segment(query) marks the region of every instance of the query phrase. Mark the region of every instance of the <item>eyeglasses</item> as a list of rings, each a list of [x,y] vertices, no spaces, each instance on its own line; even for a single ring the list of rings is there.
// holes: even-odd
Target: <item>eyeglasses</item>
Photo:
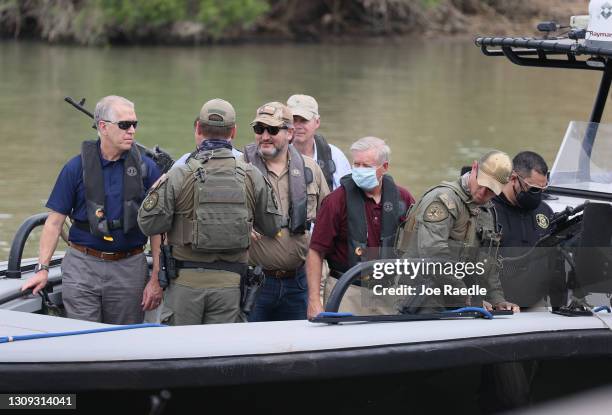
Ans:
[[[102,120],[102,121],[117,125],[119,129],[123,130],[127,130],[131,127],[133,126],[135,130],[137,127],[138,121],[118,121]]]
[[[544,192],[547,188],[549,186],[540,187],[536,185],[533,185],[527,182],[526,179],[521,176],[517,174],[517,176],[522,185],[524,184],[526,187],[526,191],[529,193],[536,194]]]
[[[270,135],[273,136],[277,135],[280,131],[282,129],[289,129],[285,126],[279,127],[270,126],[261,124],[257,124],[253,126],[253,130],[256,134],[260,135],[264,133],[267,130]]]

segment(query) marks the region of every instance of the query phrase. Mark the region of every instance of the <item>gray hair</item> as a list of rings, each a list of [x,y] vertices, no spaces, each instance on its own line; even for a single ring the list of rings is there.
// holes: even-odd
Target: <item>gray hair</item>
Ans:
[[[110,95],[103,98],[96,104],[94,112],[94,120],[96,128],[98,127],[99,121],[105,120],[114,121],[119,121],[114,119],[116,115],[115,114],[115,107],[118,105],[124,105],[134,109],[134,103],[130,101],[123,97],[114,95]]]
[[[350,148],[350,152],[358,152],[367,151],[372,149],[376,149],[377,153],[377,157],[378,163],[382,164],[390,160],[390,155],[391,151],[389,147],[384,140],[376,137],[371,136],[367,136],[360,139],[353,143]]]

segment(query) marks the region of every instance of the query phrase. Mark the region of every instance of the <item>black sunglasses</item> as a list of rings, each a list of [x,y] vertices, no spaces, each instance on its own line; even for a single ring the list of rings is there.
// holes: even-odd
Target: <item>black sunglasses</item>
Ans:
[[[257,124],[253,126],[253,128],[254,132],[259,135],[263,134],[266,129],[270,135],[273,136],[277,135],[280,131],[282,129],[288,129],[286,126],[278,127],[271,126],[259,124]]]
[[[127,130],[131,127],[133,126],[135,130],[137,127],[138,121],[116,121],[104,120],[102,121],[117,125],[121,130]]]

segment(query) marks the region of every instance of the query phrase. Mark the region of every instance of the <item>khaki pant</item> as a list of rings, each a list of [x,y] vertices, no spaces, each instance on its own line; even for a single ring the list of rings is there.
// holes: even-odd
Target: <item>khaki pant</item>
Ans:
[[[349,312],[355,315],[369,315],[398,314],[395,305],[396,300],[392,298],[382,297],[375,297],[369,289],[351,284],[345,293],[339,307],[339,312]],[[324,304],[326,304],[333,289],[338,281],[336,278],[329,276],[326,280],[324,294]]]
[[[144,289],[148,275],[148,267],[144,254],[139,254],[116,261],[103,260],[68,247],[67,252],[62,262],[62,295],[67,317],[75,319],[113,324],[134,324],[143,322],[144,315],[141,304]]]
[[[171,282],[164,295],[164,303],[161,318],[162,324],[175,325],[189,325],[231,323],[243,321],[240,309],[240,286],[207,287],[185,285],[176,280]],[[239,280],[239,275],[225,271],[201,270],[202,280],[218,280],[227,277],[232,280]],[[189,269],[189,273],[197,272]]]

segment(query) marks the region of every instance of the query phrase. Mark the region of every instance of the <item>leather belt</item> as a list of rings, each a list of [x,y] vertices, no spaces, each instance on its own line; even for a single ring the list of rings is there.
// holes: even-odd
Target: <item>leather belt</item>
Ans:
[[[303,265],[301,265],[301,266],[295,269],[291,270],[273,270],[263,269],[263,272],[266,277],[276,278],[281,279],[290,278],[294,278],[303,267]]]
[[[71,241],[70,247],[75,249],[88,255],[96,257],[104,260],[115,261],[139,254],[144,252],[144,247],[138,247],[128,251],[118,252],[105,252],[73,243]]]

